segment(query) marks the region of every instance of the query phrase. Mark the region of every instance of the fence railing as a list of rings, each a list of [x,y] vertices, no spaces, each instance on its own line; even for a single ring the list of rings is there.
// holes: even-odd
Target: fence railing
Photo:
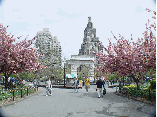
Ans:
[[[0,100],[3,104],[5,101],[14,101],[20,98],[22,98],[31,94],[35,92],[37,90],[33,87],[25,87],[23,88],[15,88],[5,91],[4,90],[0,88]]]

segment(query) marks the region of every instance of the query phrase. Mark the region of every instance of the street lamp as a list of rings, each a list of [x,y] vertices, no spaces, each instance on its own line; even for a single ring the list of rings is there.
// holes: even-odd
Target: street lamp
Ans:
[[[65,87],[65,62],[64,64],[64,89]]]
[[[66,70],[65,65],[65,61],[63,61],[64,65],[64,89],[65,87],[65,76],[66,78],[65,73],[65,68]]]

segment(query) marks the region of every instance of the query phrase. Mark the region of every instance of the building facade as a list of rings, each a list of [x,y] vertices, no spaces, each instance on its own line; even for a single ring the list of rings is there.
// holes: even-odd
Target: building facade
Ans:
[[[49,32],[49,28],[43,28],[43,31],[40,31],[37,33],[38,35],[37,39],[35,43],[36,48],[38,48],[38,51],[40,54],[44,54],[45,56],[42,62],[45,62],[46,60],[47,64],[49,64],[48,62],[50,62],[50,64],[52,64],[55,66],[61,66],[62,59],[61,61],[62,54],[62,50],[60,44],[60,43],[57,38],[57,36],[52,37],[51,33]]]

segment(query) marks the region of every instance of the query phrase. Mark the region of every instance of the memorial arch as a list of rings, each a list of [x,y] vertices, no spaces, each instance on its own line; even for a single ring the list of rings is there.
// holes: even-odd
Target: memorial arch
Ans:
[[[77,78],[80,79],[84,79],[85,77],[92,78],[92,75],[90,70],[88,69],[91,68],[85,65],[80,65],[77,69]]]
[[[99,39],[100,38],[96,37],[96,30],[93,26],[93,23],[91,21],[91,17],[88,17],[88,22],[87,26],[84,31],[84,35],[83,42],[81,45],[81,49],[79,49],[79,54],[77,55],[71,55],[71,59],[69,60],[67,60],[67,64],[69,64],[71,68],[71,74],[77,74],[78,68],[82,65],[86,66],[89,71],[91,79],[92,78],[94,78],[94,70],[97,65],[94,62],[94,60],[98,59],[96,57],[91,51],[93,51],[97,52],[102,51],[103,53],[103,47],[98,44]]]
[[[72,65],[71,66],[71,74],[78,74],[78,69],[80,72],[81,68],[86,67],[90,75],[90,77],[93,77],[94,79],[94,58],[89,58],[91,57],[84,55],[85,56],[81,56],[81,58],[76,58],[76,54],[75,56],[71,56],[73,57],[68,61],[68,64]],[[78,57],[80,57],[79,55]]]

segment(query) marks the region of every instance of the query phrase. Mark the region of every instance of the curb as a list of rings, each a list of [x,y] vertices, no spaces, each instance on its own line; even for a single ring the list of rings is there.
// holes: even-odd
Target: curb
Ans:
[[[23,100],[31,97],[32,96],[39,94],[41,91],[37,91],[39,92],[36,92],[25,97],[18,99],[16,100],[18,101],[11,101],[10,103],[4,104],[0,104],[0,108],[6,107],[12,105],[16,104],[18,102],[24,101]]]

